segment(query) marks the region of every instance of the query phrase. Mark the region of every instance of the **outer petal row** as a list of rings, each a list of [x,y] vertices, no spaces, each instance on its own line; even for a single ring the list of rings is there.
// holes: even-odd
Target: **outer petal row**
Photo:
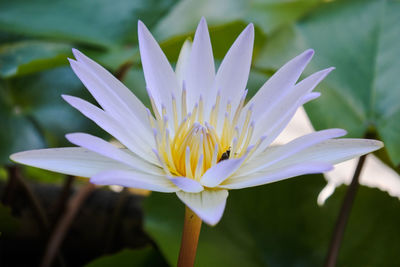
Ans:
[[[107,113],[90,103],[86,101],[76,97],[68,96],[63,95],[63,98],[72,106],[78,110],[84,115],[96,123],[98,126],[102,128],[113,136],[124,145],[131,151],[136,154],[140,157],[157,165],[158,161],[151,152],[151,147],[147,145],[140,141],[137,136],[123,125],[122,125],[120,121],[116,120]]]
[[[375,151],[383,146],[382,142],[374,140],[358,139],[331,139],[319,143],[297,153],[250,175],[242,176],[232,176],[218,187],[228,189],[236,189],[261,185],[304,174],[320,173],[328,171],[332,169],[333,165],[343,161]]]
[[[73,49],[74,54],[78,61],[70,59],[71,66],[75,73],[100,105],[109,116],[118,121],[122,121],[126,122],[126,128],[133,133],[143,142],[149,145],[154,145],[154,140],[147,138],[148,135],[152,133],[147,117],[146,109],[142,103],[137,99],[135,95],[105,69],[78,51]]]
[[[27,165],[52,171],[77,176],[86,177],[90,177],[102,171],[110,169],[117,169],[127,170],[132,169],[127,165],[103,156],[81,147],[67,147],[65,148],[58,148],[34,150],[16,153],[10,156],[13,161]]]
[[[116,102],[119,107],[124,109],[124,113],[125,112],[134,116],[137,120],[141,121],[144,126],[148,126],[146,107],[142,103],[129,89],[110,73],[105,69],[101,66],[74,48],[73,51],[75,57],[79,63],[86,67],[89,72],[91,72],[95,79],[100,81],[105,87],[105,91],[106,90],[110,92],[104,92],[113,98],[111,99],[98,99],[99,102],[112,101]],[[91,92],[94,90],[99,90],[99,88],[88,88]]]
[[[341,129],[328,129],[316,132],[315,132],[299,137],[284,145],[268,147],[265,151],[259,154],[254,158],[242,167],[236,174],[238,176],[245,176],[251,174],[255,172],[261,171],[266,168],[281,161],[310,147],[317,144],[329,139],[334,138],[340,137],[346,134],[346,131]]]
[[[289,118],[289,122],[293,115],[292,111],[289,107],[293,107],[295,112],[300,105],[301,107],[302,101],[318,84],[322,80],[333,70],[333,67],[317,72],[309,76],[296,85],[286,90],[282,90],[284,93],[275,96],[276,98],[271,97],[269,101],[258,99],[255,100],[253,113],[255,118],[253,118],[256,122],[256,126],[252,140],[255,143],[261,135],[271,135],[271,133],[276,132],[273,137],[269,138],[270,142],[266,141],[261,148],[261,150],[270,144],[276,136],[275,135],[281,133],[275,129],[279,128],[280,122],[285,121],[285,118]],[[267,106],[264,111],[260,111],[257,114],[257,105]]]

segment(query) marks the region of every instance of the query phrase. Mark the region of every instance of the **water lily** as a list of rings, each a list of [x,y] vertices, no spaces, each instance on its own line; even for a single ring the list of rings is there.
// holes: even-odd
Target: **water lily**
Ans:
[[[176,194],[181,201],[206,223],[213,225],[219,222],[223,214],[229,190],[257,186],[304,174],[319,173],[331,170],[335,164],[379,149],[383,145],[380,141],[361,139],[335,139],[347,133],[341,129],[331,129],[315,132],[299,137],[284,145],[276,146],[270,145],[283,130],[299,107],[321,95],[313,90],[334,68],[328,68],[317,72],[298,82],[300,76],[314,54],[313,50],[308,50],[289,61],[272,76],[260,89],[253,98],[246,102],[246,85],[250,70],[254,37],[253,24],[247,26],[232,45],[216,72],[210,39],[205,19],[201,19],[192,42],[185,42],[174,71],[160,47],[142,22],[138,22],[139,47],[148,93],[151,101],[152,111],[145,107],[130,90],[98,64],[74,49],[75,60],[70,60],[72,69],[97,101],[100,107],[73,96],[62,96],[67,102],[106,131],[122,144],[122,149],[100,138],[84,133],[73,133],[66,135],[67,139],[78,147],[55,148],[27,151],[14,154],[10,157],[17,162],[57,172],[90,178],[91,183],[102,185],[118,185]]]

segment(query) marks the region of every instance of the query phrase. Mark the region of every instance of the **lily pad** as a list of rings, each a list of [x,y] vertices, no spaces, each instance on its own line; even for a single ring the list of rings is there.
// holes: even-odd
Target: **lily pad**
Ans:
[[[37,41],[21,41],[23,42],[11,43],[0,46],[0,77],[6,78],[33,73],[67,64],[67,57],[71,55],[71,46],[66,44]]]
[[[148,26],[152,26],[175,2],[174,0],[156,1],[149,1],[143,0],[139,1],[121,0],[123,1],[105,0],[96,1],[86,0],[74,0],[66,1],[58,0],[54,1],[50,0],[39,0],[35,1],[23,0],[16,0],[14,1],[2,1],[0,4],[0,29],[9,32],[22,34],[33,37],[46,38],[50,40],[66,40],[82,44],[87,44],[98,47],[108,47],[130,43],[136,43],[137,20],[142,19]]]

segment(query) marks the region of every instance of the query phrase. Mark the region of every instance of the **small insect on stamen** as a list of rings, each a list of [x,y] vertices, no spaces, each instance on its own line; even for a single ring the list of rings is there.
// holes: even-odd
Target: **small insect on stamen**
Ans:
[[[219,158],[219,162],[224,160],[229,159],[231,150],[230,148],[227,150],[222,154],[220,160]]]

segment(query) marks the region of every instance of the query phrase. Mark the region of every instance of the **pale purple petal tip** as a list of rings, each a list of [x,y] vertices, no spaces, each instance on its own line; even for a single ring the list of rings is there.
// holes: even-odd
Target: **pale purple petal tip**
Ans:
[[[71,65],[77,63],[77,61],[75,59],[67,58]]]
[[[78,59],[82,54],[78,49],[74,48],[72,48],[72,52],[76,59]]]
[[[207,27],[207,23],[205,18],[203,15],[200,20],[199,25],[201,25]]]
[[[314,55],[315,51],[312,49],[307,49],[307,50],[303,52],[303,54],[306,58],[310,58]]]

